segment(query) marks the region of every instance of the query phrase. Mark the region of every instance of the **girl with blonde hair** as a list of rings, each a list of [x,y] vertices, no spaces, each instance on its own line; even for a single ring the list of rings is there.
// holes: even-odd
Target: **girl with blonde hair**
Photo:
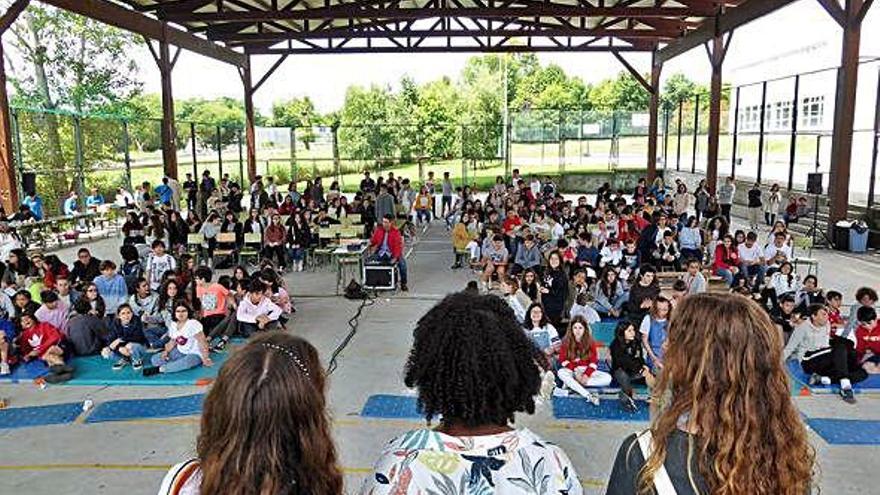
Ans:
[[[664,494],[749,495],[804,495],[809,493],[814,473],[815,451],[809,443],[804,425],[790,397],[790,384],[781,357],[783,345],[781,334],[775,329],[766,312],[756,303],[748,298],[723,294],[706,293],[686,297],[671,317],[663,370],[654,391],[657,413],[649,429],[626,439],[619,450],[608,485],[606,495]]]

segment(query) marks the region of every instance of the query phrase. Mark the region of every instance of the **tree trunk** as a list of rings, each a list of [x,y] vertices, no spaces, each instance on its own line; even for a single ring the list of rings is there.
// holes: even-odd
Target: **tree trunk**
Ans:
[[[66,173],[56,173],[65,167],[57,114],[47,112],[38,117],[44,124],[50,163],[46,164],[34,164],[36,168],[50,169],[56,172],[48,174],[47,182],[55,199],[60,199],[69,189],[69,185],[73,182],[68,182]],[[46,59],[45,53],[47,49],[43,45],[39,33],[32,16],[26,16],[28,30],[32,37],[34,53],[30,57],[33,62],[36,86],[38,91],[44,102],[44,107],[52,112],[56,109],[50,90],[45,67]]]

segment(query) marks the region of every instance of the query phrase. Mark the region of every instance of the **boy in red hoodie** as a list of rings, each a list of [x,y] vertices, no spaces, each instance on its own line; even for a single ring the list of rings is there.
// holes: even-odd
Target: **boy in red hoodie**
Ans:
[[[74,368],[64,363],[64,352],[61,347],[63,336],[60,330],[48,323],[39,321],[31,313],[26,313],[21,316],[20,321],[22,331],[19,337],[19,349],[25,363],[37,359],[43,360],[49,367],[50,372],[45,378],[46,383],[59,383],[70,380],[73,376]]]
[[[875,309],[869,306],[864,306],[858,309],[857,314],[858,325],[855,331],[857,340],[856,351],[858,361],[862,363],[863,368],[869,373],[874,374],[880,373],[880,322],[878,322],[877,314]]]

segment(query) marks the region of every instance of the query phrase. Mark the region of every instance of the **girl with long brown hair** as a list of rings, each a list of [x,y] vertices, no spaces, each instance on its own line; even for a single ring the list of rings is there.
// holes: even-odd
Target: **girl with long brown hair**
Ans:
[[[809,493],[814,472],[815,453],[808,441],[806,431],[790,397],[789,381],[781,358],[782,338],[761,306],[747,298],[722,294],[707,293],[686,297],[673,314],[670,322],[663,371],[654,392],[657,414],[649,429],[626,439],[618,452],[606,495],[629,495],[659,493],[715,495],[804,495]]]
[[[611,375],[598,369],[599,354],[598,345],[593,337],[588,321],[582,316],[575,316],[571,320],[559,351],[560,368],[557,372],[558,379],[567,387],[594,405],[599,405],[599,396],[589,391],[585,387],[601,388],[609,386],[612,380]]]
[[[338,495],[342,493],[343,480],[331,434],[331,425],[326,409],[326,380],[316,349],[304,339],[289,334],[277,332],[254,337],[248,344],[233,353],[220,371],[217,379],[205,400],[197,446],[198,458],[173,466],[161,485],[160,495],[216,495],[225,494],[248,495]]]

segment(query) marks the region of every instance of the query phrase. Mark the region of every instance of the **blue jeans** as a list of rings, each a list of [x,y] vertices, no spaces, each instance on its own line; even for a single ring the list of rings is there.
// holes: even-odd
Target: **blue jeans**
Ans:
[[[175,347],[168,355],[167,359],[162,358],[162,353],[154,354],[151,359],[152,366],[163,367],[162,373],[173,373],[183,371],[197,367],[201,365],[202,361],[200,355],[190,354],[183,354]]]
[[[168,341],[167,333],[165,328],[160,326],[161,327],[148,327],[144,329],[144,334],[150,348],[163,348]]]
[[[729,270],[720,268],[716,270],[717,275],[724,279],[728,286],[733,286],[734,278],[734,274]]]
[[[620,311],[629,299],[629,292],[624,292],[612,300],[608,300],[611,304],[610,306],[602,302],[596,301],[593,302],[592,306],[598,313],[605,314],[609,314],[612,309]]]
[[[305,249],[301,248],[290,248],[288,251],[290,258],[294,261],[300,261],[304,259]]]
[[[753,265],[747,266],[744,263],[740,268],[742,274],[748,279],[754,277],[755,279],[753,286],[755,289],[762,283],[766,273],[767,268],[766,265],[760,264]]]
[[[124,346],[129,347],[130,351],[130,357],[132,361],[142,360],[143,356],[146,352],[146,351],[143,345],[136,343],[129,343]],[[114,358],[121,359],[126,356],[115,350],[113,353]]]

